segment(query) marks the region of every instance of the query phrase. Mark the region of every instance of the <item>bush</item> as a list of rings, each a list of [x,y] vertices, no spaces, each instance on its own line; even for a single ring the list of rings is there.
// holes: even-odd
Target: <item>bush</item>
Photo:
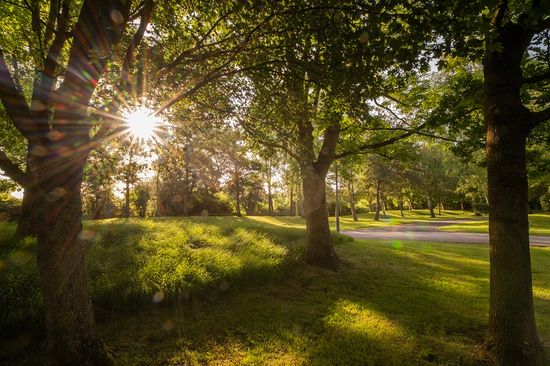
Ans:
[[[20,214],[21,205],[21,201],[7,193],[2,193],[0,196],[0,221],[13,221],[17,220]]]
[[[549,187],[549,191],[540,197],[540,201],[542,210],[546,212],[550,212],[550,189]]]
[[[473,206],[474,214],[477,216],[488,215],[489,213],[489,205],[485,203],[475,203]]]

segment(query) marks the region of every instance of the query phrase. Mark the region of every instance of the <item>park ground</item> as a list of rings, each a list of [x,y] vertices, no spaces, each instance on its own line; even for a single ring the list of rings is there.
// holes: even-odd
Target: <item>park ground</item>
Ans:
[[[332,272],[305,265],[300,260],[305,226],[299,217],[209,217],[191,218],[108,220],[86,223],[81,239],[89,242],[88,274],[101,334],[120,365],[481,365],[488,363],[482,347],[488,312],[488,249],[486,245],[461,245],[445,243],[389,240],[355,240],[342,235],[334,235],[337,252],[342,260],[342,270]],[[45,354],[45,347],[33,239],[16,242],[12,239],[13,225],[1,224],[0,232],[0,365],[41,365]],[[532,247],[533,285],[537,325],[546,351],[550,354],[550,248]],[[342,230],[380,227],[430,219],[426,212],[407,212],[404,218],[391,211],[383,222],[374,222],[371,215],[362,215],[357,223],[347,216],[342,218]],[[486,231],[486,220],[461,212],[445,212],[434,220],[467,219],[443,230],[478,232]],[[537,214],[530,217],[532,235],[550,235],[550,214]]]

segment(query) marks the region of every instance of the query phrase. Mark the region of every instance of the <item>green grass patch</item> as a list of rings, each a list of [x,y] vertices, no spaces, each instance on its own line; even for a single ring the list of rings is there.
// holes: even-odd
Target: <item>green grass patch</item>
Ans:
[[[249,219],[213,218],[128,220],[118,219],[85,223],[82,237],[93,242],[87,254],[87,265],[91,291],[98,312],[135,307],[155,301],[185,299],[198,294],[202,295],[227,289],[242,284],[257,283],[273,277],[280,276],[281,268],[296,262],[303,246],[303,229],[278,226],[267,221],[260,223]],[[36,244],[34,240],[16,241],[12,239],[14,225],[0,226],[0,324],[0,330],[13,329],[29,323],[40,323],[42,315],[36,259]]]
[[[546,236],[550,235],[550,214],[529,214],[529,231],[530,235],[537,235]],[[482,221],[466,221],[458,224],[446,225],[439,228],[442,230],[457,232],[463,232],[488,233],[488,220],[484,220]]]
[[[200,219],[112,220],[86,224],[88,235],[94,242],[88,260],[90,279],[95,300],[101,309],[111,305],[117,309],[100,317],[100,330],[120,365],[474,365],[486,365],[482,347],[488,315],[488,250],[486,246],[402,241],[353,241],[337,235],[337,249],[344,267],[336,273],[296,263],[304,233],[302,221],[295,218],[225,218]],[[546,349],[550,353],[550,248],[532,248],[534,292],[537,325]],[[44,343],[21,331],[17,337],[0,341],[0,363],[39,365],[45,351]],[[131,310],[134,297],[146,300],[148,305]],[[11,263],[7,253],[13,253],[2,248],[2,261]],[[1,291],[7,286],[2,276]]]

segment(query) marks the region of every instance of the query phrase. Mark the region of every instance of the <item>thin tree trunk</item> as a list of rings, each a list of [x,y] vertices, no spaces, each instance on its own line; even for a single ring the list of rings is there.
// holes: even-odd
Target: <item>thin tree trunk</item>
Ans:
[[[383,196],[382,202],[383,216],[384,217],[386,217],[386,196]]]
[[[375,215],[374,219],[375,221],[379,221],[380,219],[380,181],[379,178],[376,182],[376,202]]]
[[[161,200],[160,189],[160,167],[158,167],[156,176],[155,180],[156,192],[156,205],[155,216],[158,217],[163,216],[162,204]]]
[[[409,210],[412,211],[414,210],[413,199],[412,193],[410,196],[409,194]]]
[[[127,168],[128,170],[125,178],[125,200],[124,217],[129,219],[130,215],[130,181],[133,168],[132,169],[133,155],[133,149],[134,148],[130,147],[129,154],[129,163]]]
[[[130,216],[130,186],[129,177],[126,177],[125,188],[125,203],[124,216],[125,218],[129,218]]]
[[[441,199],[439,199],[438,206],[438,213],[440,217],[442,214],[442,204]]]
[[[325,176],[320,175],[312,168],[304,169],[303,176],[303,184],[304,208],[306,221],[307,241],[305,255],[305,261],[310,264],[336,270],[339,266],[339,262],[333,247],[331,237],[326,204]]]
[[[402,196],[399,196],[399,203],[400,213],[401,217],[404,217],[403,206],[404,208],[404,201]]]
[[[338,171],[338,167],[336,163],[335,165],[335,214],[336,228],[336,232],[339,233],[340,231],[340,216],[339,197],[339,190]]]
[[[428,209],[430,213],[430,217],[433,218],[435,218],[436,217],[434,211],[430,195],[428,193],[427,197],[427,201]]]
[[[183,216],[190,216],[190,211],[191,181],[190,162],[191,148],[189,143],[186,148],[184,162],[184,176],[183,197]]]
[[[351,213],[353,218],[353,221],[358,221],[358,216],[357,216],[355,200],[355,195],[353,181],[353,177],[352,177],[349,182],[350,206]]]
[[[241,209],[240,198],[241,200],[240,193],[241,195],[240,188],[240,177],[238,172],[235,173],[236,181],[235,179],[236,207],[236,216],[240,217],[242,216]]]
[[[290,216],[296,216],[296,204],[294,200],[294,185],[292,182],[290,185],[290,206],[289,210]]]
[[[297,192],[297,201],[298,199],[297,209],[299,212],[299,216],[303,218],[305,218],[304,202],[303,195],[303,186],[300,182],[299,185]]]
[[[267,178],[268,194],[268,212],[269,216],[273,216],[274,210],[272,194],[272,185],[271,166],[271,162],[269,159],[268,164]]]
[[[102,213],[107,201],[107,198],[103,199],[101,198],[103,197],[99,197],[96,201],[94,209],[93,217],[92,218],[93,220],[97,220],[101,218],[102,217]]]

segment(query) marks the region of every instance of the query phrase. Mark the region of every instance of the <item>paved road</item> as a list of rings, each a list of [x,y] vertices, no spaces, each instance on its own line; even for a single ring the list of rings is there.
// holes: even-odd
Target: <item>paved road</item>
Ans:
[[[408,240],[438,242],[470,243],[481,244],[488,244],[488,234],[482,233],[454,232],[444,231],[439,229],[440,226],[449,225],[472,220],[450,220],[446,221],[421,221],[398,225],[394,225],[386,228],[368,228],[342,231],[343,234],[359,239],[378,239],[401,240]],[[550,236],[530,236],[530,242],[531,246],[550,246]]]

